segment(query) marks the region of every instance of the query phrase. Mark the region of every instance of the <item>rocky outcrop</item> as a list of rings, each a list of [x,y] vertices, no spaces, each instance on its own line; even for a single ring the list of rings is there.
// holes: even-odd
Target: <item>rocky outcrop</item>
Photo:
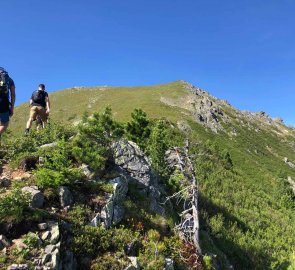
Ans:
[[[58,192],[60,203],[60,204],[64,209],[64,207],[72,205],[74,203],[74,199],[72,194],[68,187],[62,186],[61,186],[58,188]]]
[[[27,193],[29,194],[31,199],[30,206],[34,208],[42,208],[44,201],[44,197],[43,193],[40,190],[39,191],[37,186],[25,186],[27,187],[23,187],[22,190],[23,193]]]
[[[108,228],[119,223],[123,218],[124,216],[124,208],[122,204],[126,196],[128,189],[128,181],[126,177],[125,176],[121,176],[114,179],[109,182],[113,187],[113,192],[109,197],[106,204],[102,209],[100,213],[97,214],[91,222],[91,225],[96,226],[100,225],[101,223],[104,227]]]
[[[121,173],[127,178],[128,184],[132,184],[137,188],[138,192],[150,199],[150,210],[157,213],[161,215],[165,215],[165,210],[161,203],[161,197],[165,192],[161,187],[158,182],[158,177],[152,169],[151,166],[151,162],[141,149],[134,143],[130,141],[121,140],[116,142],[112,145],[113,158],[113,162],[117,169]]]
[[[120,167],[131,176],[129,180],[137,184],[138,188],[148,188],[151,184],[152,179],[152,174],[150,166],[151,165],[149,160],[143,152],[134,142],[121,140],[116,142],[112,144],[114,163]]]

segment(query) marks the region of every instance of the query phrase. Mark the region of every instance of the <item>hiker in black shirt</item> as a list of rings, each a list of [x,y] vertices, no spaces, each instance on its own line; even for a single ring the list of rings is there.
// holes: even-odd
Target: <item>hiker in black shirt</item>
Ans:
[[[38,116],[41,118],[43,127],[44,127],[47,121],[50,110],[50,103],[48,94],[45,90],[45,86],[44,84],[40,84],[37,90],[33,92],[30,101],[31,108],[30,111],[30,116],[28,121],[27,124],[25,133],[28,133],[30,128],[31,128],[33,122]]]

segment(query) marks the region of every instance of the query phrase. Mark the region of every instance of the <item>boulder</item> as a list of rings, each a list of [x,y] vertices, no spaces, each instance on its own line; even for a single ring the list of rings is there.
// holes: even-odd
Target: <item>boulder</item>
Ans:
[[[58,193],[61,206],[64,208],[64,207],[72,205],[74,202],[73,196],[69,189],[68,188],[64,186],[60,186],[58,189]]]
[[[34,186],[25,186],[27,187],[23,187],[22,190],[23,193],[28,193],[30,195],[31,199],[30,206],[34,208],[42,208],[44,201],[44,196],[40,190],[38,190],[38,187]]]
[[[118,177],[110,181],[109,183],[113,185],[113,194],[112,199],[116,204],[122,202],[125,198],[128,191],[128,183],[127,179],[123,176],[119,177]]]
[[[171,259],[167,258],[165,259],[166,261],[165,268],[162,270],[174,270],[174,261]]]
[[[0,250],[4,250],[3,249],[10,246],[11,244],[11,243],[4,235],[0,235]]]
[[[131,176],[130,180],[131,180],[141,188],[146,188],[150,186],[151,178],[151,162],[139,147],[134,143],[130,141],[121,140],[112,144],[113,158],[114,163],[121,168]]]
[[[8,178],[4,177],[0,179],[0,187],[6,188],[10,186],[11,184],[11,180]]]

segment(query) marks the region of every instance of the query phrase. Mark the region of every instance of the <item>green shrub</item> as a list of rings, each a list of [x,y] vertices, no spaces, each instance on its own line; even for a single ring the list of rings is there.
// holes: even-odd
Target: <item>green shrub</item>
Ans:
[[[158,120],[151,129],[150,137],[149,138],[148,143],[147,150],[152,161],[152,165],[153,167],[160,175],[165,176],[168,174],[167,167],[167,165],[165,161],[165,153],[168,148],[167,133],[167,129],[164,123],[164,121],[160,120]]]
[[[81,162],[85,163],[89,165],[91,169],[98,173],[104,170],[107,157],[107,153],[108,147],[112,139],[122,136],[123,130],[119,123],[115,122],[112,117],[112,113],[110,108],[106,108],[104,112],[100,113],[95,113],[90,117],[85,116],[84,122],[79,126],[79,133],[74,142],[73,153],[76,159]]]
[[[141,109],[135,109],[131,114],[131,120],[127,123],[125,127],[126,135],[127,139],[132,141],[136,143],[140,148],[145,149],[147,145],[147,142],[149,138],[150,134],[150,125],[149,127],[150,122],[147,117],[147,114]]]
[[[102,227],[95,227],[87,225],[85,226],[76,228],[74,231],[74,236],[73,243],[72,247],[75,254],[79,256],[89,256],[93,258],[98,254],[107,251],[110,247],[112,243],[111,232],[107,230]]]
[[[165,249],[165,245],[164,243],[160,241],[160,235],[158,231],[152,229],[148,231],[147,236],[143,242],[142,241],[143,246],[143,250],[140,252],[139,257],[139,262],[143,269],[152,270],[159,269],[163,269],[165,265],[165,258],[164,253]]]
[[[30,197],[28,194],[24,194],[20,189],[16,188],[6,195],[2,195],[0,198],[0,222],[7,221],[12,221],[19,222],[25,219],[26,215],[29,211],[29,207]]]
[[[107,270],[111,269],[114,270],[118,270],[125,269],[128,265],[128,258],[126,257],[121,258],[115,254],[109,253],[105,253],[107,254],[104,254],[97,259],[95,261],[91,266],[90,269],[93,270]]]
[[[36,170],[35,174],[37,185],[43,188],[53,187],[57,187],[63,185],[70,185],[76,180],[80,179],[83,175],[79,169],[73,167],[72,162],[70,158],[70,152],[64,140],[63,140],[58,143],[58,147],[50,151],[45,158],[45,161],[42,167],[40,167]]]

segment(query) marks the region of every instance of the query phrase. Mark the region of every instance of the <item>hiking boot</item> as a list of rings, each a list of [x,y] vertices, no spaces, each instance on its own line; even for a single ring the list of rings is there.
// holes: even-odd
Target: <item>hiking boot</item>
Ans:
[[[24,134],[24,135],[28,135],[29,133],[29,129],[25,129]]]

